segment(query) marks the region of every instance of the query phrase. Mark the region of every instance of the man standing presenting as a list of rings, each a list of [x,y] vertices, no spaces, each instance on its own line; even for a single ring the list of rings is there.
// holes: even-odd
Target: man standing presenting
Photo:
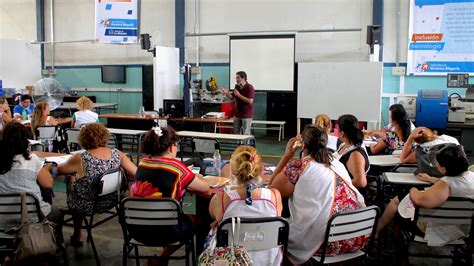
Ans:
[[[253,115],[254,88],[251,84],[247,83],[247,75],[244,71],[240,71],[236,73],[236,84],[234,90],[230,93],[225,87],[221,90],[227,97],[231,99],[235,99],[235,111],[233,120],[234,134],[238,134],[251,135],[251,126]]]

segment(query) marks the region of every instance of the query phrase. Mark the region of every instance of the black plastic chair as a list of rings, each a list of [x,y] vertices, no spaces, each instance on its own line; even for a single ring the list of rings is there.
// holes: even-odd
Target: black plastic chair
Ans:
[[[123,254],[123,265],[127,265],[127,258],[135,259],[136,265],[140,265],[139,260],[156,257],[157,256],[145,256],[139,254],[139,246],[159,247],[176,246],[185,246],[185,256],[171,256],[167,258],[174,260],[181,259],[186,259],[186,265],[189,265],[189,255],[191,255],[192,265],[196,265],[194,245],[194,235],[191,233],[185,235],[182,229],[182,222],[183,213],[180,205],[176,200],[169,198],[154,199],[148,198],[133,198],[129,197],[124,199],[120,205],[120,221],[124,235]],[[178,227],[178,235],[183,237],[175,239],[159,238],[167,231],[171,231],[172,227]],[[142,231],[153,238],[153,243],[143,239]],[[134,255],[130,255],[131,250],[135,250]]]

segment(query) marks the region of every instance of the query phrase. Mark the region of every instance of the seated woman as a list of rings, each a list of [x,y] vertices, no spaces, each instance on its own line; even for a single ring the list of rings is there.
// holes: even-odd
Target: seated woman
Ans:
[[[407,222],[414,231],[420,234],[424,234],[424,238],[428,241],[428,245],[433,245],[440,246],[469,235],[469,228],[464,228],[457,226],[453,226],[430,224],[415,224],[411,223],[411,217],[404,217],[400,216],[399,211],[402,205],[399,206],[401,200],[408,196],[407,200],[411,200],[413,206],[428,208],[435,208],[441,205],[450,197],[457,197],[474,199],[474,172],[468,171],[468,161],[462,147],[458,145],[450,145],[440,150],[436,156],[437,161],[436,166],[444,176],[423,192],[415,188],[411,188],[408,195],[401,194],[392,199],[378,223],[376,234],[377,239],[390,222],[394,219],[405,224]]]
[[[42,126],[56,126],[57,122],[55,118],[51,116],[49,116],[50,113],[49,104],[45,102],[38,102],[33,112],[31,120],[31,128],[34,136],[36,136],[37,132],[37,127]]]
[[[216,193],[211,200],[209,207],[209,212],[212,218],[218,223],[227,218],[234,217],[248,217],[252,218],[265,217],[276,217],[281,215],[282,206],[280,192],[275,189],[260,188],[256,181],[257,178],[262,171],[263,167],[262,159],[254,147],[246,146],[240,146],[234,152],[231,157],[230,162],[232,173],[232,178],[236,180],[237,187],[232,190]],[[254,265],[280,265],[282,260],[282,255],[279,249],[277,248],[271,250],[255,251],[249,253]]]
[[[75,112],[72,118],[73,119],[71,127],[75,128],[79,128],[83,125],[86,124],[99,122],[98,118],[98,114],[92,111],[94,107],[93,103],[88,97],[84,96],[81,96],[76,102],[76,103],[78,110],[79,111]]]
[[[367,152],[364,145],[362,146],[364,134],[359,128],[359,123],[356,117],[352,115],[344,115],[338,118],[339,135],[339,139],[341,139],[343,143],[339,147],[336,155],[341,163],[345,166],[352,180],[352,184],[359,189],[365,188],[367,184],[367,180],[366,175],[369,169],[370,165]]]
[[[426,148],[434,147],[434,146],[442,144],[454,144],[459,145],[459,141],[455,138],[448,135],[444,135],[438,136],[432,131],[428,128],[423,127],[419,127],[412,131],[408,138],[400,155],[400,161],[403,163],[410,163],[414,164],[417,163],[417,147]]]
[[[370,154],[392,154],[394,150],[402,148],[405,142],[410,134],[410,120],[408,119],[406,111],[404,109],[396,108],[391,111],[389,116],[390,120],[393,130],[385,131],[384,135],[381,138],[377,143],[371,145],[369,151]]]
[[[364,131],[364,134],[378,138],[384,136],[387,131],[394,131],[395,129],[391,123],[390,123],[383,128],[384,129],[378,130],[368,130]],[[401,112],[406,112],[406,110],[402,104],[394,104],[389,107],[389,112],[391,112],[396,109],[399,109],[403,111]],[[416,128],[414,124],[410,121],[410,131],[412,131]]]
[[[10,108],[8,103],[5,97],[1,97],[0,100],[0,132],[1,132],[6,124],[12,120],[12,117]]]
[[[96,192],[93,188],[97,186],[102,175],[112,170],[116,170],[122,168],[130,175],[134,175],[137,168],[124,153],[116,149],[111,149],[107,147],[109,136],[109,132],[102,124],[94,123],[86,126],[81,129],[78,138],[80,144],[84,152],[72,155],[67,161],[58,166],[57,172],[61,174],[72,174],[67,185],[67,202],[69,209],[73,212],[74,232],[71,238],[71,245],[76,246],[82,246],[81,224],[85,214],[91,214],[94,208]],[[112,204],[117,199],[117,195],[113,194],[103,198],[98,207],[99,209],[104,211],[110,209]]]
[[[315,125],[325,130],[328,136],[328,141],[327,148],[334,152],[335,151],[337,150],[338,144],[338,137],[335,136],[331,134],[332,127],[332,123],[330,118],[325,114],[320,114],[315,117]]]
[[[326,147],[327,135],[323,129],[310,125],[305,127],[301,137],[292,138],[288,143],[284,154],[274,174],[270,187],[278,189],[283,197],[289,197],[289,207],[291,215],[289,221],[290,227],[288,248],[289,258],[292,263],[299,264],[307,262],[312,256],[321,252],[320,248],[326,231],[326,225],[329,219],[338,212],[358,209],[365,206],[363,197],[352,184],[350,177],[343,164],[333,158]],[[347,241],[329,243],[326,253],[330,256],[358,250],[366,244],[368,237],[363,236]],[[302,148],[304,158],[290,162],[298,148]]]
[[[207,193],[210,187],[205,179],[199,174],[194,174],[191,170],[192,166],[188,167],[176,158],[178,148],[179,138],[175,131],[172,127],[168,126],[162,128],[156,127],[146,133],[140,147],[140,151],[146,155],[140,162],[137,169],[131,191],[131,196],[136,197],[159,198],[163,197],[175,199],[181,203],[187,189],[199,192]],[[198,219],[194,216],[185,215],[183,217],[183,226],[181,230],[184,234],[188,234],[192,232],[192,227],[196,225]],[[152,243],[159,241],[155,235],[146,232],[140,236],[140,232],[134,232],[135,238],[143,241],[147,243]],[[180,228],[177,228],[173,231],[160,232],[160,239],[165,239],[171,241],[181,237],[178,233]],[[166,248],[160,256],[170,256],[178,247]],[[162,263],[167,263],[165,257]]]
[[[43,164],[35,154],[30,154],[28,137],[29,135],[29,130],[19,122],[10,122],[4,127],[3,136],[3,140],[0,145],[1,149],[0,158],[0,193],[29,192],[36,196],[40,203],[41,210],[48,220],[56,224],[55,229],[59,244],[62,240],[62,228],[63,216],[59,209],[44,201],[41,195],[41,188],[52,189],[53,185],[53,178],[48,170],[52,166],[48,164],[43,168]],[[9,220],[3,216],[0,219],[0,227],[7,230],[13,226],[18,226],[20,222],[20,215],[17,220]]]

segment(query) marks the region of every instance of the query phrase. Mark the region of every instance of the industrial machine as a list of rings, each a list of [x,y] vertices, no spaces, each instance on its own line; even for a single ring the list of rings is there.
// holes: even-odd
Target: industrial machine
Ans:
[[[447,124],[448,106],[448,96],[446,90],[420,90],[417,97],[416,120],[416,126],[422,126],[434,129],[442,129],[446,128]]]
[[[448,79],[447,83],[448,87],[453,88],[467,88],[466,94],[464,98],[458,93],[454,93],[449,96],[449,102],[448,122],[470,124],[474,124],[474,85],[469,83],[469,74],[448,74]]]

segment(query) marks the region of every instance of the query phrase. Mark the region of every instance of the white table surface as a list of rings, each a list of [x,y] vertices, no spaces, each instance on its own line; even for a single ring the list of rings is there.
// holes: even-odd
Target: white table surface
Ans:
[[[400,173],[388,172],[384,172],[383,174],[387,183],[397,184],[418,185],[431,185],[431,183],[419,180],[413,173]]]
[[[178,131],[177,134],[181,137],[193,137],[217,139],[236,140],[241,141],[252,138],[254,137],[251,135],[245,135],[231,134],[215,133],[205,132],[185,131]]]
[[[148,132],[145,130],[136,130],[126,129],[110,128],[106,128],[108,129],[110,134],[123,135],[138,135]]]
[[[401,164],[399,156],[391,155],[376,155],[372,156],[369,156],[369,159],[370,165],[379,166],[395,166],[399,164]]]

